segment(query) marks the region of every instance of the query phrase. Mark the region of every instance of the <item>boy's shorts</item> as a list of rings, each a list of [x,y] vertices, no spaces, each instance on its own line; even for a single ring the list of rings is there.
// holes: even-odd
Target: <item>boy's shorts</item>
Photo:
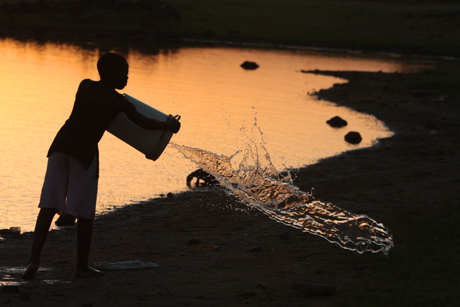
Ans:
[[[41,208],[52,208],[57,209],[59,214],[70,214],[78,218],[90,219],[94,219],[96,206],[98,183],[98,156],[96,155],[88,169],[84,167],[83,163],[71,156],[60,152],[54,152],[48,159],[47,169],[41,195],[39,206]]]

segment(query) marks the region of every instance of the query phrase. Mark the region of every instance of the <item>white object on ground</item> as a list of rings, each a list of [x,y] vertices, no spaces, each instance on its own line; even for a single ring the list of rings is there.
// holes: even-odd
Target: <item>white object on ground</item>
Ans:
[[[94,263],[94,268],[101,270],[110,270],[129,269],[153,268],[155,268],[159,267],[159,265],[155,263],[149,262],[141,262],[138,260],[132,260],[134,261],[112,262],[98,262]]]

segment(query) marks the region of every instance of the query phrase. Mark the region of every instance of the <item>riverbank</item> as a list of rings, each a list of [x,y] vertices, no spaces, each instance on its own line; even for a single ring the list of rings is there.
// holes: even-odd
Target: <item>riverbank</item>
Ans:
[[[347,152],[339,156],[326,159],[299,171],[295,184],[304,191],[314,190],[314,197],[324,201],[329,201],[352,212],[366,214],[390,228],[393,232],[395,245],[387,258],[382,254],[359,254],[341,249],[325,240],[275,222],[259,212],[250,210],[222,192],[213,189],[192,191],[123,208],[96,220],[90,262],[139,260],[158,263],[160,268],[116,271],[106,271],[104,277],[87,280],[75,279],[72,274],[76,258],[75,228],[51,232],[42,257],[43,271],[38,272],[36,280],[19,285],[19,293],[0,293],[0,301],[16,306],[39,304],[50,306],[125,306],[129,305],[184,306],[229,306],[248,305],[269,306],[300,305],[323,306],[430,306],[434,305],[455,306],[459,301],[457,276],[460,272],[458,257],[460,168],[458,160],[459,140],[459,94],[453,87],[426,84],[434,80],[432,71],[422,74],[397,74],[354,72],[306,72],[332,75],[348,79],[349,83],[318,92],[320,97],[375,115],[397,133],[391,138],[383,140],[372,148]],[[32,233],[17,236],[9,235],[5,243],[0,243],[1,266],[17,268],[24,267],[31,245]],[[337,285],[334,295],[309,296],[308,284]],[[21,270],[12,270],[10,275],[3,269],[2,280],[20,281]]]
[[[156,49],[159,44],[184,39],[232,42],[239,44],[268,44],[272,46],[298,46],[394,53],[460,57],[459,28],[460,4],[450,0],[407,0],[403,1],[339,0],[288,0],[281,2],[274,0],[249,0],[245,1],[225,0],[218,1],[198,0],[192,2],[185,0],[146,1],[140,0],[115,1],[105,0],[94,1],[78,0],[67,1],[45,0],[32,0],[28,1],[8,0],[0,4],[0,35],[41,41],[93,43],[105,43],[109,49],[122,47]]]

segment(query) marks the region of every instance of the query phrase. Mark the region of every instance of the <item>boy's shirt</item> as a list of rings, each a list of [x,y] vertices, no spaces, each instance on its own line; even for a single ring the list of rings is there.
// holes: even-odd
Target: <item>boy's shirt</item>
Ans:
[[[98,144],[108,126],[120,112],[136,112],[135,107],[118,92],[104,88],[102,84],[88,79],[86,79],[81,82],[77,92],[75,102],[70,116],[57,134],[48,152],[48,157],[54,152],[61,152],[72,156],[83,163],[87,169],[98,152]]]

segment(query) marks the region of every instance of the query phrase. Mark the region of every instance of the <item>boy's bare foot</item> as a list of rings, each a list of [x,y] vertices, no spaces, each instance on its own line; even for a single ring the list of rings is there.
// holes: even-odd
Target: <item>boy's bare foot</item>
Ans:
[[[102,276],[103,274],[103,272],[95,269],[91,267],[88,267],[88,268],[84,270],[78,269],[76,270],[75,275],[76,277],[80,278],[91,277],[95,277]]]
[[[32,279],[35,277],[37,270],[38,272],[39,264],[37,263],[29,263],[25,271],[22,276],[23,279]]]

